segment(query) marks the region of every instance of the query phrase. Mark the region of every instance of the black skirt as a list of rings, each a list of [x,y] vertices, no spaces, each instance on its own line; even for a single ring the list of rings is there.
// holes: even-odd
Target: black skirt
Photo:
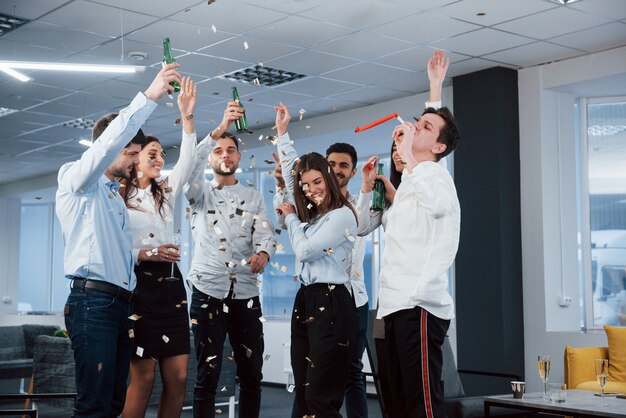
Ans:
[[[134,350],[133,354],[135,358],[160,358],[190,353],[190,339],[187,298],[184,286],[184,281],[178,268],[175,264],[174,275],[178,280],[168,280],[167,277],[171,276],[172,264],[163,262],[144,262],[134,268],[137,278],[136,295],[134,313],[139,317],[134,323]]]

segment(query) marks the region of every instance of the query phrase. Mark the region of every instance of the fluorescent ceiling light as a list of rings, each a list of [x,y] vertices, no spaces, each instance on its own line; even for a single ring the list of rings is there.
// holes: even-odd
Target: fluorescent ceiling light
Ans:
[[[61,71],[90,72],[113,73],[130,73],[145,72],[145,66],[111,65],[78,64],[70,63],[54,63],[38,62],[16,61],[0,61],[0,67],[8,67],[12,69],[42,70]]]
[[[93,142],[87,139],[82,139],[78,141],[80,144],[85,146],[90,147],[93,145]]]
[[[0,71],[1,71],[23,82],[27,82],[33,79],[25,75],[6,66],[0,65]]]
[[[13,109],[2,107],[0,107],[0,117],[6,116],[13,113],[18,112],[18,110],[17,109]]]

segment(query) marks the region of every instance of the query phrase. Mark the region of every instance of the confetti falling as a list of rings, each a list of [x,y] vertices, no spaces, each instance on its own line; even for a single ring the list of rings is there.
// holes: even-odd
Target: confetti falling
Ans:
[[[243,45],[244,45],[245,50],[248,50],[249,49],[249,45],[248,45],[247,41],[244,41]]]
[[[211,26],[212,31],[215,33],[217,32],[217,29],[215,25],[213,23]]]

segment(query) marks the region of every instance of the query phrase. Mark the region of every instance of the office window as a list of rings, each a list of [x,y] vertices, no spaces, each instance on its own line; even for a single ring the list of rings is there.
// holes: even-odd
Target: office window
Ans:
[[[599,328],[605,324],[626,326],[626,152],[626,98],[592,99],[580,101],[583,112],[581,135],[582,150],[581,154],[582,166],[581,196],[582,202],[582,245],[586,247],[580,254],[587,254],[587,259],[583,261],[583,277],[587,292],[585,312],[588,328]]]

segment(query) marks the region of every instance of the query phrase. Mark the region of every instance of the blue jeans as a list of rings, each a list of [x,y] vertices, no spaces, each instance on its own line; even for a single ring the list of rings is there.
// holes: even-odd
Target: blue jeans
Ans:
[[[132,304],[120,300],[112,296],[91,290],[72,289],[65,306],[65,325],[71,339],[74,352],[76,385],[78,394],[73,417],[107,418],[116,417],[121,414],[124,405],[132,345],[129,333],[131,322],[128,318],[132,313]]]
[[[357,308],[358,329],[356,346],[351,363],[348,378],[345,395],[345,405],[348,418],[368,418],[367,399],[365,377],[362,372],[363,366],[362,358],[365,349],[368,320],[368,303]]]

